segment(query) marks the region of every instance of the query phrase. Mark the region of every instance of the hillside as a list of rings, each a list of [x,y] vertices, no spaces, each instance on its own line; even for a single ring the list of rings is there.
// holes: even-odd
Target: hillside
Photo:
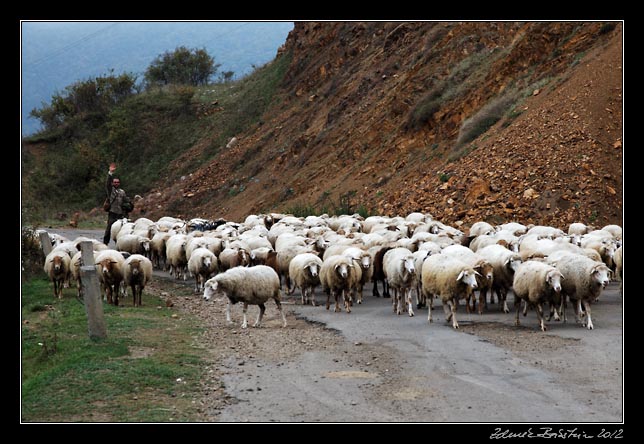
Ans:
[[[239,142],[184,178],[169,184],[165,181],[145,196],[143,210],[151,217],[163,215],[169,206],[182,217],[222,217],[236,221],[251,213],[274,211],[298,212],[331,210],[341,205],[391,215],[423,210],[448,223],[468,223],[480,219],[496,222],[508,220],[564,226],[572,221],[622,224],[622,31],[620,23],[309,23],[296,23],[277,59],[288,53],[292,60],[273,104],[260,123],[236,137]],[[198,143],[175,163],[181,164],[198,155]]]

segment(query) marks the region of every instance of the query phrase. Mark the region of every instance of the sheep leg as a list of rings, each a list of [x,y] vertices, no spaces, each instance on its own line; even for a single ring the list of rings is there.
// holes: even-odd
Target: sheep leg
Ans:
[[[412,306],[412,300],[411,289],[407,288],[409,289],[404,290],[405,295],[406,293],[406,297],[408,308],[408,313],[410,317],[413,317],[414,316],[414,312]]]
[[[430,293],[429,297],[430,303],[428,309],[428,317],[427,319],[430,324],[432,321],[432,314],[433,302],[433,297]],[[427,299],[427,295],[422,295],[426,298],[424,299]]]
[[[265,312],[265,304],[261,303],[262,304],[258,304],[260,310],[256,321],[253,327],[258,328],[256,327],[260,327],[263,316]]]
[[[550,313],[547,319],[549,322],[553,317],[554,315],[554,321],[560,321],[561,319],[559,313],[557,309],[557,304],[550,302]]]
[[[450,307],[451,311],[451,313],[452,325],[454,329],[459,329],[459,326],[455,316],[456,308],[456,303],[454,302],[458,302],[451,299],[448,303]]]
[[[243,321],[241,327],[242,329],[246,329],[248,324],[247,321],[247,314],[248,304],[247,302],[243,302]]]
[[[287,327],[287,323],[284,311],[281,304],[279,296],[275,298],[274,298],[277,308],[281,316],[283,322],[282,325],[283,328]]]
[[[536,309],[539,321],[539,324],[542,332],[545,332],[547,329],[545,325],[543,314],[543,308],[541,303],[540,302],[536,304]]]
[[[339,306],[339,303],[338,298],[339,294],[338,294],[337,290],[333,290],[334,294],[335,305],[334,312],[340,312],[341,310]]]
[[[377,280],[373,279],[373,287],[372,296],[376,297],[380,297],[380,293],[379,293],[377,284]]]
[[[582,322],[582,318],[583,314],[581,304],[581,300],[579,299],[577,299],[574,305],[576,317],[576,321],[577,323]],[[582,325],[585,326],[585,323]]]
[[[316,306],[314,289],[313,287],[309,287],[307,291],[308,291],[308,296],[307,300],[310,299],[312,306]]]
[[[523,306],[523,316],[525,317],[527,315],[528,307],[528,303],[525,299],[523,302],[522,300]]]
[[[328,291],[327,293],[327,297],[326,308],[328,311],[330,307],[330,291]]]
[[[481,315],[482,315],[483,308],[485,297],[486,290],[482,289],[479,293],[478,304],[478,314]]]
[[[422,308],[424,305],[423,301],[424,303],[425,298],[422,292],[420,285],[417,285],[416,288],[416,305],[418,309]]]
[[[352,299],[352,292],[349,290],[343,290],[345,308],[347,313],[351,313]]]
[[[507,293],[505,290],[502,292],[503,306],[503,312],[505,313],[509,313],[510,311],[507,304]]]
[[[357,302],[358,304],[362,304],[363,289],[362,285],[360,285],[358,290],[357,291]]]
[[[232,324],[231,315],[231,304],[230,300],[227,301],[226,310],[226,320],[228,324]]]
[[[392,306],[394,313],[398,314],[399,316],[400,312],[398,306],[397,296],[397,291],[395,288],[393,292],[394,293],[394,297],[392,299]]]
[[[389,285],[387,279],[384,279],[383,282],[383,297],[386,298],[390,298]]]
[[[306,290],[304,285],[300,288],[301,290],[301,301],[302,305],[306,305],[308,301],[308,297],[305,296],[305,294]]]
[[[594,329],[594,328],[591,317],[591,313],[590,302],[585,300],[584,299],[583,303],[587,318],[587,328],[590,330]]]
[[[114,305],[117,306],[119,305],[119,298],[120,284],[116,284],[118,285],[114,285],[114,288],[113,293],[114,293],[113,297],[114,301]]]
[[[560,308],[559,309],[563,318],[563,322],[565,323],[567,322],[566,311],[567,305],[566,300],[566,296],[564,293],[561,298]]]
[[[521,300],[515,295],[514,303],[514,307],[516,307],[516,315],[515,324],[516,326],[520,326],[520,320],[519,316],[521,309]]]
[[[449,305],[449,301],[443,300],[443,304],[442,305],[444,312],[446,316],[446,322],[448,322],[450,321],[452,316],[452,312]]]

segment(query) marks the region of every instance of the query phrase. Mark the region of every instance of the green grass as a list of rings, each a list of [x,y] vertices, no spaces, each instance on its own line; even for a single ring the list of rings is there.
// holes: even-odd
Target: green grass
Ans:
[[[198,419],[198,413],[192,401],[198,398],[200,381],[204,366],[199,349],[192,345],[199,329],[194,321],[181,315],[177,318],[170,317],[175,311],[166,308],[157,297],[143,293],[143,307],[135,308],[128,305],[119,307],[104,305],[104,313],[107,327],[107,339],[95,341],[88,338],[86,317],[84,307],[75,297],[76,288],[65,289],[63,300],[54,300],[52,284],[41,275],[22,283],[22,351],[21,355],[22,385],[22,422],[157,422],[194,421]],[[132,303],[129,295],[124,304]]]

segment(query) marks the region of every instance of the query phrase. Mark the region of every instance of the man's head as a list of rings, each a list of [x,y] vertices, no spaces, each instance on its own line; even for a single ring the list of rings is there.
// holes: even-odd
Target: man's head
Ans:
[[[112,184],[115,188],[119,188],[120,186],[120,179],[118,178],[114,178],[112,182]]]

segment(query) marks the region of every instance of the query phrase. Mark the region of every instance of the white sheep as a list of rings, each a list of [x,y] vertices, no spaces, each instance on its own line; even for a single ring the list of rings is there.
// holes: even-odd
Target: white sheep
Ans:
[[[123,268],[123,278],[124,286],[131,288],[133,300],[133,306],[142,306],[142,292],[153,276],[153,271],[152,262],[146,257],[140,254],[133,254],[124,261]]]
[[[80,236],[73,240],[73,244],[75,245],[77,251],[81,251],[80,243],[86,241],[88,241],[92,243],[92,247],[93,251],[99,251],[104,250],[110,248],[104,244],[96,239],[90,238],[84,236]]]
[[[81,271],[80,269],[82,260],[81,259],[82,254],[80,250],[74,256],[71,260],[70,264],[71,274],[71,278],[76,281],[77,287],[77,297],[81,300],[83,296],[83,292],[81,276]],[[98,251],[93,251],[93,256],[95,261],[98,254],[100,250]]]
[[[408,308],[407,310],[410,317],[414,315],[412,304],[411,290],[416,281],[416,272],[413,255],[411,251],[405,248],[398,247],[390,250],[385,253],[383,257],[383,269],[389,288],[394,290],[394,296],[392,299],[393,309],[396,314],[400,315],[402,311],[402,300],[404,299]]]
[[[594,261],[585,256],[572,254],[559,261],[555,265],[564,277],[562,285],[562,307],[564,322],[566,321],[566,304],[565,297],[568,297],[574,303],[574,307],[578,322],[582,321],[582,317],[586,317],[588,321],[583,321],[582,325],[590,329],[594,328],[591,317],[590,304],[598,299],[603,289],[607,286],[610,281],[611,270],[603,263]]]
[[[249,266],[251,262],[250,251],[244,248],[231,248],[225,247],[221,252],[218,257],[219,263],[219,271],[225,271],[232,268],[240,266]]]
[[[165,272],[167,270],[166,247],[166,242],[172,235],[177,233],[160,231],[153,235],[153,236],[150,240],[150,257],[153,263],[156,268],[161,268],[161,264],[163,261],[163,268]]]
[[[299,254],[308,253],[315,254],[316,252],[314,249],[308,246],[294,245],[289,246],[282,246],[280,250],[275,250],[277,254],[276,259],[277,257],[278,272],[281,280],[283,278],[285,282],[287,291],[288,294],[292,294],[294,290],[291,287],[291,281],[289,273],[289,267],[291,260]]]
[[[247,320],[246,316],[248,305],[259,305],[260,311],[254,326],[259,328],[265,311],[265,303],[270,299],[274,300],[280,313],[283,323],[283,327],[287,326],[286,318],[281,305],[280,284],[278,275],[272,268],[262,265],[252,267],[235,267],[210,279],[206,282],[203,296],[205,300],[210,300],[213,296],[223,293],[228,299],[226,310],[226,319],[228,323],[232,323],[231,316],[231,304],[243,302],[243,321],[241,326],[243,329],[247,328]]]
[[[514,275],[513,285],[513,289],[515,296],[514,304],[516,309],[516,325],[520,326],[519,315],[521,308],[520,300],[525,301],[524,316],[526,313],[528,305],[535,307],[538,317],[541,331],[547,331],[543,317],[543,304],[547,302],[553,305],[557,304],[561,296],[562,284],[566,279],[559,270],[552,266],[539,261],[527,261],[520,265]]]
[[[71,259],[67,251],[55,248],[45,257],[44,270],[45,272],[54,285],[54,297],[63,298],[63,287],[68,288],[71,275]]]
[[[118,306],[118,301],[120,289],[120,285],[124,277],[123,267],[125,259],[120,252],[113,250],[103,250],[95,257],[95,262],[98,267],[98,276],[103,290],[106,295],[108,304],[113,304]]]
[[[187,235],[183,234],[174,234],[166,240],[166,260],[169,266],[170,273],[177,279],[181,276],[186,280],[186,270],[188,259],[187,254],[186,256]]]
[[[469,230],[469,236],[471,238],[483,235],[491,235],[495,232],[495,228],[490,224],[486,222],[482,221],[478,221],[471,226]]]
[[[484,247],[490,245],[498,244],[503,246],[512,251],[517,252],[519,251],[519,238],[510,232],[505,230],[501,230],[489,235],[480,235],[473,239],[469,246],[470,249],[475,252]]]
[[[579,222],[569,224],[568,233],[570,235],[582,235],[586,234],[591,231],[595,229],[594,228],[590,226]]]
[[[347,313],[351,313],[351,291],[361,279],[361,269],[352,258],[342,255],[331,256],[324,260],[320,272],[320,282],[324,291],[327,295],[326,309],[328,310],[330,306],[330,298],[333,294],[335,301],[335,313],[340,311],[338,298],[341,294],[343,297],[345,309]]]
[[[605,231],[611,233],[611,234],[615,240],[620,241],[622,240],[622,229],[619,225],[613,224],[609,225],[607,225],[603,227],[602,227],[601,231]]]
[[[528,226],[515,222],[511,222],[503,224],[496,227],[498,231],[507,231],[511,232],[515,236],[520,236],[526,234],[528,230]]]
[[[126,252],[132,254],[140,254],[146,256],[150,256],[150,238],[135,234],[125,234],[123,235],[119,233],[116,242],[116,250]]]
[[[492,264],[484,257],[461,245],[454,245],[446,247],[442,250],[442,254],[456,258],[470,265],[478,273],[476,277],[479,291],[478,313],[481,314],[486,301],[487,290],[492,290],[493,283],[494,269]],[[469,313],[475,311],[475,298],[472,298],[471,308],[469,297],[466,301],[466,311]],[[472,291],[472,296],[475,294]]]
[[[423,264],[422,273],[422,291],[425,298],[429,298],[428,317],[428,321],[432,323],[432,317],[433,299],[434,295],[439,296],[441,299],[447,322],[452,321],[452,325],[455,329],[459,328],[455,315],[456,308],[458,304],[458,300],[462,298],[467,298],[470,293],[477,287],[476,276],[476,271],[469,265],[457,259],[445,256],[441,254],[436,254],[426,258]]]
[[[351,257],[360,265],[362,273],[361,278],[356,287],[355,290],[357,294],[357,303],[362,305],[363,297],[363,288],[365,284],[371,280],[373,273],[373,266],[372,268],[373,259],[370,253],[358,247],[352,246],[344,250],[342,254]]]
[[[494,296],[495,291],[499,301],[503,303],[502,309],[505,313],[509,313],[509,309],[507,305],[507,295],[512,286],[515,272],[522,260],[519,254],[515,253],[500,245],[491,245],[477,250],[477,253],[487,260],[493,267],[493,277],[492,288],[490,292],[490,302],[495,304]],[[484,295],[484,304],[487,308],[487,297]]]
[[[204,290],[204,283],[218,271],[218,259],[211,251],[204,247],[200,247],[193,250],[189,258],[187,266],[190,274],[195,277],[195,293],[198,293]]]
[[[615,273],[618,278],[619,276],[620,284],[620,293],[623,297],[623,262],[622,245],[616,249],[613,257],[615,266]]]
[[[293,282],[293,288],[299,288],[301,292],[302,302],[303,305],[308,304],[310,299],[312,306],[316,306],[314,293],[315,287],[320,284],[320,279],[319,275],[323,262],[317,255],[310,253],[303,253],[295,256],[289,263],[289,275]]]
[[[541,237],[539,238],[544,238],[553,239],[557,237],[565,236],[566,233],[559,229],[551,226],[536,225],[529,228],[525,234],[528,235],[533,235]]]

